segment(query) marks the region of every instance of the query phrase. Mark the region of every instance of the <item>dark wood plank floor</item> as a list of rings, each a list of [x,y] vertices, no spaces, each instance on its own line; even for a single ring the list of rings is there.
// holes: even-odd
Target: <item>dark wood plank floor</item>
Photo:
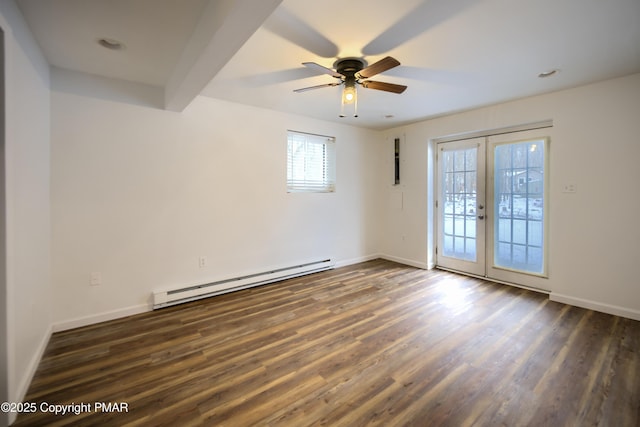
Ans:
[[[255,426],[362,426],[601,426],[640,426],[640,322],[550,302],[545,295],[436,270],[426,271],[378,260],[65,332],[54,334],[25,399],[29,402],[53,404],[89,404],[89,409],[76,406],[78,414],[56,415],[39,411],[19,416],[17,425],[117,425],[189,426],[194,425]],[[95,412],[95,402],[124,402],[121,412]]]

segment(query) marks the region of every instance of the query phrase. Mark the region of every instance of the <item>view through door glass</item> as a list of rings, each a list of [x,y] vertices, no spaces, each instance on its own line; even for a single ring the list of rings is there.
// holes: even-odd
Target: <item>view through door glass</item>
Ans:
[[[494,266],[538,274],[544,274],[544,206],[545,172],[544,168],[545,150],[544,139],[496,145],[494,152],[494,183],[495,205],[494,225],[495,229],[494,244]]]
[[[443,173],[444,187],[443,199],[444,209],[444,236],[443,255],[470,261],[477,261],[476,237],[477,187],[477,147],[448,151],[443,151],[442,160],[445,166]]]

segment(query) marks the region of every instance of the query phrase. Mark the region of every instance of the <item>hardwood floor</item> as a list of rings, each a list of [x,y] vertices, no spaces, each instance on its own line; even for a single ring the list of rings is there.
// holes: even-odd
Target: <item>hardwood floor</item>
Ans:
[[[640,322],[550,302],[545,295],[436,270],[425,271],[381,260],[368,262],[61,333],[54,334],[28,392],[26,402],[66,405],[74,403],[77,414],[56,415],[39,411],[19,416],[16,425],[241,426],[349,426],[370,425],[393,426],[640,426]],[[95,402],[123,402],[120,412],[95,412]]]

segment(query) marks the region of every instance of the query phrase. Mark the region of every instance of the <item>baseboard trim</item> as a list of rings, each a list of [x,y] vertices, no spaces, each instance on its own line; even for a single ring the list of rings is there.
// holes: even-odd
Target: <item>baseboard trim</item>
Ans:
[[[349,259],[348,260],[336,261],[335,266],[335,268],[338,268],[347,266],[360,263],[369,261],[377,259],[382,257],[378,254],[374,254],[372,255],[368,255],[366,256]]]
[[[94,324],[111,320],[113,320],[133,315],[152,311],[153,307],[151,303],[147,304],[143,304],[105,312],[93,315],[81,317],[60,322],[54,324],[52,328],[54,333]]]
[[[388,255],[382,254],[378,256],[380,258],[406,265],[418,268],[427,270],[431,269],[428,263],[416,261]]]
[[[596,311],[640,321],[640,311],[614,305],[607,304],[585,299],[574,297],[553,292],[550,292],[549,299],[553,301],[571,305]]]
[[[32,357],[27,368],[26,373],[21,379],[17,389],[17,396],[12,397],[10,401],[17,402],[23,402],[26,395],[40,363],[43,357],[53,332],[52,328],[50,327],[43,337]],[[17,412],[9,412],[9,426],[17,419]]]

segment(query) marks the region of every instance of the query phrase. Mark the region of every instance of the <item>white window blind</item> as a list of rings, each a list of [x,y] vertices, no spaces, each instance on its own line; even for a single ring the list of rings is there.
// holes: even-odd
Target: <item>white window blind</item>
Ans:
[[[287,192],[335,192],[335,139],[331,137],[304,133],[292,131],[288,131],[287,168]]]

